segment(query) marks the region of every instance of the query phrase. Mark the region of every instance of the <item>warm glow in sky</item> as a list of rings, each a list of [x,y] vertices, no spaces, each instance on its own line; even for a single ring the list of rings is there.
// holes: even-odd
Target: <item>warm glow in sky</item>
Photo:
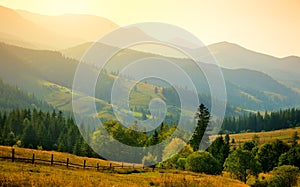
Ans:
[[[21,9],[42,14],[56,15],[66,13],[80,13],[93,14],[107,18],[122,26],[138,22],[153,21],[163,22],[176,25],[186,29],[195,35],[206,44],[217,43],[215,42],[226,41],[236,43],[250,49],[279,57],[294,55],[300,56],[300,0],[228,0],[224,1],[206,0],[153,0],[149,1],[141,0],[0,0],[0,5],[15,9]]]

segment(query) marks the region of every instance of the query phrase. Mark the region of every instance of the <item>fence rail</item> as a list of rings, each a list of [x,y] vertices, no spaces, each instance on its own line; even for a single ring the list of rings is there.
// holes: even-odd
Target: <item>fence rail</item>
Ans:
[[[54,165],[61,166],[65,166],[68,168],[73,168],[92,169],[96,169],[97,171],[104,170],[113,170],[116,168],[141,168],[147,170],[151,169],[153,172],[155,167],[137,166],[133,163],[133,164],[126,163],[125,165],[122,161],[121,165],[115,166],[117,165],[112,165],[112,163],[109,163],[109,165],[101,165],[98,163],[97,162],[96,166],[87,165],[87,160],[83,160],[83,164],[73,163],[71,163],[69,158],[66,159],[66,161],[58,161],[60,160],[55,161],[54,159],[54,155],[52,154],[51,153],[51,158],[48,160],[37,158],[36,159],[36,155],[33,153],[31,158],[27,158],[17,157],[15,155],[15,149],[12,149],[11,156],[0,156],[0,159],[9,160],[11,160],[13,162],[22,162],[34,164],[48,164],[51,166],[56,166]]]

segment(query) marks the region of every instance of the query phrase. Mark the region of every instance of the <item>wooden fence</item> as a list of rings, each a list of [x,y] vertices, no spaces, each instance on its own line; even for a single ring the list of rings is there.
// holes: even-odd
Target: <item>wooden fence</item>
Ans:
[[[65,162],[63,161],[56,161],[54,160],[54,156],[52,153],[50,160],[48,160],[40,159],[36,158],[35,154],[33,153],[31,158],[26,158],[16,157],[15,154],[15,149],[12,149],[11,155],[10,157],[6,156],[0,156],[0,160],[1,159],[11,160],[13,162],[18,162],[16,161],[23,162],[34,164],[48,164],[51,166],[56,166],[54,165],[61,166],[66,166],[67,168],[90,169],[96,169],[97,171],[104,170],[113,170],[116,168],[141,168],[147,170],[152,169],[150,170],[154,171],[154,167],[137,166],[133,163],[134,164],[123,163],[123,162],[116,166],[117,165],[112,165],[112,163],[109,163],[109,165],[100,165],[98,162],[95,166],[87,165],[87,160],[83,160],[83,164],[71,163],[69,158],[67,158]]]

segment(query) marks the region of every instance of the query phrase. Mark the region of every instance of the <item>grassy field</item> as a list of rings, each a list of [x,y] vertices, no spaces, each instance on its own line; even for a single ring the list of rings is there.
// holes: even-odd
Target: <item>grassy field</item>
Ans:
[[[32,158],[33,153],[34,154],[36,159],[51,160],[51,154],[53,154],[54,160],[55,161],[66,162],[67,158],[69,158],[70,163],[80,164],[82,165],[84,161],[85,159],[86,161],[88,166],[95,166],[98,164],[97,163],[103,166],[109,166],[110,162],[104,160],[92,158],[83,157],[79,157],[75,155],[67,153],[64,153],[52,151],[47,151],[30,149],[20,148],[14,148],[15,150],[15,157],[18,158]],[[0,146],[0,157],[11,157],[12,149],[11,147],[4,146]],[[117,165],[117,162],[112,164]]]
[[[48,94],[46,94],[45,100],[50,104],[58,108],[59,110],[70,111],[72,110],[72,89],[50,82],[44,81],[40,81],[40,82],[48,92]],[[85,97],[84,99],[82,98],[81,97],[82,101],[93,101],[98,105],[102,107],[108,106],[108,104],[106,101],[99,99],[91,97]]]
[[[298,132],[299,137],[300,135],[300,127],[295,127],[297,128],[292,128],[280,130],[271,131],[267,132],[262,132],[244,133],[234,134],[230,134],[230,138],[231,140],[233,139],[235,140],[235,144],[236,146],[240,145],[244,142],[247,141],[252,140],[253,136],[256,135],[259,137],[259,144],[262,144],[274,140],[278,139],[283,141],[287,143],[289,143],[291,139],[291,137],[294,132]],[[218,136],[214,136],[210,138],[213,140]]]
[[[196,186],[215,186],[222,187],[233,186],[242,187],[246,185],[236,180],[221,176],[214,176],[178,170],[156,170],[153,172],[148,170],[128,168],[126,169],[99,171],[92,169],[85,170],[83,169],[67,168],[64,166],[51,166],[47,164],[36,164],[16,162],[0,159],[0,186],[105,186],[114,187],[121,186],[174,186],[178,187],[183,186],[189,187]],[[38,158],[50,159],[50,155],[54,153],[54,158],[64,160],[70,157],[70,161],[80,163],[86,160],[88,165],[94,163],[109,164],[109,162],[102,160],[83,157],[79,157],[74,155],[49,151],[29,150],[31,149],[16,148],[16,157],[31,157],[34,152]],[[10,147],[0,146],[0,156],[10,156],[11,151]]]

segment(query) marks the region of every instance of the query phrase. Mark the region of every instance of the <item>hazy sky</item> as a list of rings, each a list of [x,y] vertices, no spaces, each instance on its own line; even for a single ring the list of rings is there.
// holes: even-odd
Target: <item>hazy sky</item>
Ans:
[[[14,9],[21,9],[43,14],[56,15],[66,13],[82,13],[93,14],[107,18],[115,22],[121,26],[138,22],[153,21],[164,22],[182,27],[186,29],[195,35],[206,44],[224,41],[236,43],[250,49],[279,57],[294,55],[300,56],[300,0],[218,0],[151,0],[147,1],[143,0],[0,0],[0,4]]]

